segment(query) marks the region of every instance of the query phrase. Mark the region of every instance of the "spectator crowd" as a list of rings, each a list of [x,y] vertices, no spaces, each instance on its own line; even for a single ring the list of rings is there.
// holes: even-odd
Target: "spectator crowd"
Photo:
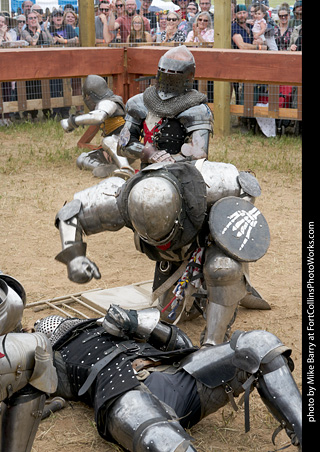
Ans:
[[[95,0],[95,36],[97,45],[115,45],[120,44],[137,45],[141,43],[148,45],[173,42],[200,45],[207,43],[212,46],[214,42],[214,9],[213,0],[173,0],[174,9],[150,11],[152,0],[140,0],[138,9],[136,0]],[[256,50],[302,51],[302,0],[296,1],[292,8],[286,1],[279,5],[274,16],[268,0],[255,0],[247,7],[244,1],[230,0],[231,10],[231,47],[235,49]],[[67,3],[63,8],[43,10],[40,5],[31,0],[25,0],[16,12],[0,12],[0,48],[36,46],[79,46],[79,18],[77,8]],[[15,82],[2,82],[2,98],[4,102],[17,99],[16,86]],[[28,81],[27,86],[27,99],[41,99],[41,81]],[[50,97],[58,97],[63,95],[62,80],[50,80]],[[60,109],[54,111],[44,111],[46,116],[59,116],[64,117],[67,113]],[[0,125],[9,125],[15,115],[5,114],[0,121]],[[78,80],[74,79],[71,85],[75,94],[81,94],[81,87]],[[36,111],[24,112],[24,116],[31,114],[34,119],[38,115]]]

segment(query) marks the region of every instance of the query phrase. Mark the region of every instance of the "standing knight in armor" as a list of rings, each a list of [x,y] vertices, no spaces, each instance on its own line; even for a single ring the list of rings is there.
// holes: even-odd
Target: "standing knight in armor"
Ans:
[[[143,165],[163,161],[174,161],[178,159],[193,159],[206,158],[208,154],[209,138],[212,132],[213,120],[211,111],[207,105],[207,96],[192,88],[195,74],[195,61],[193,56],[186,46],[179,46],[168,51],[160,58],[156,80],[156,85],[148,87],[143,94],[139,94],[129,99],[126,105],[125,125],[120,134],[120,148],[118,153],[128,158],[140,159]],[[143,142],[140,141],[143,136]]]
[[[136,248],[156,262],[153,290],[153,301],[158,300],[158,306],[164,320],[171,322],[184,311],[190,317],[202,307],[206,320],[206,328],[202,344],[218,344],[224,341],[226,332],[234,317],[240,302],[245,307],[251,298],[261,303],[260,309],[266,304],[250,284],[248,263],[260,259],[268,249],[270,239],[268,226],[262,214],[252,203],[261,190],[257,180],[252,174],[238,171],[234,165],[210,161],[203,159],[187,162],[171,163],[167,162],[150,164],[126,181],[116,177],[111,177],[92,187],[75,194],[74,200],[66,204],[57,214],[56,225],[60,232],[62,250],[55,258],[66,265],[69,279],[77,283],[87,283],[93,278],[101,278],[98,267],[86,257],[86,245],[83,241],[83,234],[89,235],[105,231],[116,231],[125,226],[133,230]]]
[[[68,119],[64,119],[60,122],[65,132],[70,132],[79,126],[90,125],[100,125],[103,138],[102,147],[92,151],[82,153],[77,160],[77,166],[82,169],[86,169],[93,170],[93,175],[97,177],[106,177],[118,169],[118,174],[129,176],[134,172],[126,158],[117,156],[116,150],[117,142],[115,137],[119,134],[124,124],[125,107],[122,98],[114,94],[107,84],[105,79],[97,75],[88,75],[84,83],[82,90],[84,101],[89,110],[89,113],[76,116],[72,114]],[[105,149],[105,142],[109,144]]]
[[[56,395],[68,399],[79,400],[94,407],[96,425],[99,433],[104,439],[118,443],[126,450],[133,452],[196,452],[191,438],[184,429],[191,427],[202,419],[230,402],[237,409],[235,398],[245,392],[246,431],[249,430],[248,402],[251,391],[256,388],[265,404],[295,446],[302,447],[302,402],[299,390],[292,376],[293,362],[290,357],[291,351],[275,335],[265,331],[235,332],[230,341],[214,347],[198,348],[193,346],[188,336],[175,326],[159,321],[159,311],[154,308],[140,310],[125,310],[115,305],[111,305],[105,317],[98,319],[65,319],[59,316],[50,316],[36,322],[34,329],[49,336],[54,352],[54,361],[58,376],[58,387]]]
[[[31,333],[24,333],[21,325],[21,321],[26,300],[25,292],[21,284],[15,279],[0,272],[0,405],[0,418],[1,422],[0,439],[0,452],[30,452],[34,441],[47,396],[55,391],[57,386],[57,374],[52,362],[52,349],[51,344],[47,336],[39,332]]]

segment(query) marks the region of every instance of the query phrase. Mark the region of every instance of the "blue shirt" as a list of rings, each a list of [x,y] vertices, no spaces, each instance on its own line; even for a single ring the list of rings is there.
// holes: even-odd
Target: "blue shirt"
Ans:
[[[236,49],[238,48],[236,44],[234,42],[232,38],[235,34],[239,34],[243,37],[243,42],[246,43],[252,44],[253,40],[252,27],[252,25],[246,23],[246,27],[251,30],[249,35],[246,30],[242,27],[239,25],[237,21],[233,21],[231,25],[231,40],[232,48]]]

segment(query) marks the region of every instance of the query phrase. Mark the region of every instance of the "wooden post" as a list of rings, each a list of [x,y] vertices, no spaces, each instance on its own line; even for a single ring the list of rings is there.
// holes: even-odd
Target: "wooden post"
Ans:
[[[80,47],[95,47],[95,17],[94,4],[94,0],[82,0],[78,2],[79,4],[79,21],[80,43]]]
[[[214,134],[218,136],[226,136],[230,134],[230,82],[214,81]],[[215,35],[214,40],[214,48],[231,49],[231,7],[230,0],[215,0],[214,27],[214,31]]]

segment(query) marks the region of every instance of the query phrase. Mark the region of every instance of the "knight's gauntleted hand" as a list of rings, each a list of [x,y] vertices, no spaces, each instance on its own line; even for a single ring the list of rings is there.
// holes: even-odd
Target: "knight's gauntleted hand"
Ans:
[[[75,121],[75,115],[71,115],[69,118],[60,120],[60,123],[65,132],[70,132],[77,128],[78,126]]]
[[[97,266],[85,256],[78,256],[73,259],[67,264],[68,272],[68,278],[72,281],[79,284],[83,284],[89,282],[93,278],[98,279],[102,278],[100,272]]]
[[[102,322],[102,326],[108,333],[118,337],[125,337],[131,334],[135,333],[138,325],[137,315],[137,311],[133,310],[126,310],[116,305],[111,305],[107,312],[107,313]]]
[[[171,155],[164,150],[159,150],[154,147],[151,143],[146,143],[142,151],[141,157],[141,161],[144,163],[151,163],[166,162],[175,162],[175,161]]]

